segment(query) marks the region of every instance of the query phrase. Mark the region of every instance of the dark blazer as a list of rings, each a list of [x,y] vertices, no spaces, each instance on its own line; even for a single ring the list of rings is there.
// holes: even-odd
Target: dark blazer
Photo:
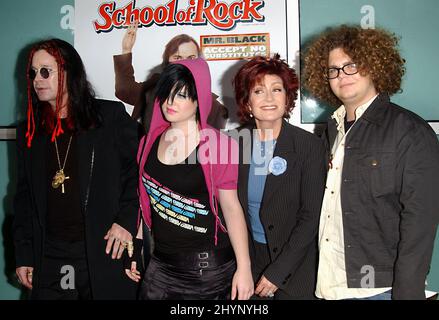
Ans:
[[[316,136],[292,125],[284,121],[275,148],[273,157],[277,156],[281,157],[287,161],[287,169],[283,174],[276,176],[270,173],[267,177],[260,212],[260,216],[266,235],[271,261],[264,274],[267,279],[292,297],[307,299],[313,299],[316,281],[317,261],[317,237],[320,213],[325,184],[326,172],[326,162],[325,151],[322,141]],[[248,181],[250,164],[241,162],[239,169],[238,193],[241,204],[245,212],[249,232],[251,260],[254,260],[254,247],[248,213]],[[240,149],[249,148],[249,142],[240,144]],[[253,129],[253,126],[247,126],[246,129]]]
[[[346,137],[341,189],[341,199],[347,280],[348,288],[359,288],[365,275],[364,266],[372,266],[374,270],[374,283],[376,287],[392,287],[392,299],[425,299],[425,282],[430,266],[437,227],[439,220],[439,143],[436,135],[427,122],[412,112],[392,103],[387,94],[380,94],[357,121]],[[330,119],[324,136],[329,152],[337,135],[337,124],[335,119]]]
[[[103,238],[114,222],[125,228],[134,236],[136,235],[138,210],[137,182],[138,172],[136,160],[136,154],[138,146],[137,125],[129,116],[120,102],[95,100],[95,105],[102,117],[103,122],[100,127],[80,132],[77,137],[78,165],[80,180],[81,209],[85,219],[85,239],[92,293],[93,299],[136,299],[136,284],[126,276],[123,269],[122,260],[112,260],[110,256],[105,254],[106,242]],[[37,289],[42,258],[44,254],[46,204],[47,198],[47,173],[46,164],[47,148],[50,142],[48,135],[37,130],[31,148],[27,148],[25,140],[25,124],[17,129],[17,162],[18,178],[15,200],[14,239],[16,254],[16,266],[34,266],[33,286]]]

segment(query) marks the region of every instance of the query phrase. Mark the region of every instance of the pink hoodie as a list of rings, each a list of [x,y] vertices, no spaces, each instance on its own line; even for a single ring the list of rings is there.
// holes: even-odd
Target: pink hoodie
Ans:
[[[227,231],[218,216],[218,189],[223,189],[230,190],[237,189],[238,169],[238,146],[236,142],[229,137],[215,129],[207,124],[207,119],[212,106],[211,79],[208,65],[204,59],[200,58],[192,60],[185,60],[174,62],[185,66],[190,70],[194,78],[197,91],[201,130],[200,139],[200,145],[198,151],[198,158],[201,164],[204,175],[209,196],[210,207],[216,218],[215,225],[215,246],[217,243],[217,234],[219,226],[225,232]],[[145,222],[150,230],[152,226],[149,198],[142,181],[142,177],[144,174],[145,163],[154,142],[171,124],[163,118],[159,102],[155,100],[153,108],[153,114],[149,131],[140,141],[137,157],[140,172],[139,177],[139,184],[140,208]]]

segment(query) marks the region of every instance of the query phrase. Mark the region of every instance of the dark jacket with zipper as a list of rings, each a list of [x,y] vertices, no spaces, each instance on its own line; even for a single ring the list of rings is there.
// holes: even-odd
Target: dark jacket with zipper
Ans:
[[[361,279],[367,275],[361,271],[364,266],[373,266],[375,287],[392,287],[392,299],[424,299],[425,281],[430,265],[437,226],[439,219],[439,142],[432,128],[421,118],[415,114],[390,102],[388,95],[380,94],[352,127],[346,138],[341,190],[341,198],[346,268],[348,288],[361,288]],[[328,150],[331,150],[337,133],[337,125],[335,119],[330,119],[324,136]]]
[[[77,136],[77,151],[81,207],[85,223],[85,240],[92,295],[94,299],[136,299],[136,284],[124,274],[122,259],[114,260],[105,253],[106,241],[104,237],[113,223],[117,223],[130,232],[134,236],[136,235],[138,207],[137,184],[138,171],[136,161],[136,154],[138,145],[137,124],[125,111],[122,103],[95,99],[94,103],[102,118],[102,126],[84,131],[80,131]],[[46,225],[47,191],[47,183],[48,175],[54,175],[46,170],[46,159],[50,136],[37,128],[31,148],[27,148],[25,137],[25,125],[21,124],[17,130],[17,188],[15,198],[14,239],[17,267],[24,266],[34,267],[33,287],[38,289],[39,275],[44,249]]]

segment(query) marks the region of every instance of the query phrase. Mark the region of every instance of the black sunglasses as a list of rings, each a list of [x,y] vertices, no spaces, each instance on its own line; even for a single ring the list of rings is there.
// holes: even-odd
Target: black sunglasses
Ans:
[[[34,80],[39,72],[42,78],[44,79],[48,79],[51,73],[53,73],[57,71],[46,67],[43,67],[39,69],[40,70],[31,68],[29,71],[29,78],[32,80]]]

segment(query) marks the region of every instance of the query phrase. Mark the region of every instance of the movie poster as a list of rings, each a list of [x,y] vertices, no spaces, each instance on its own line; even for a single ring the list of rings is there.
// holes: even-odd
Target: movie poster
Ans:
[[[256,55],[266,56],[278,53],[294,67],[297,65],[299,48],[299,25],[298,0],[222,0],[137,0],[103,1],[75,0],[75,46],[83,58],[89,78],[99,97],[115,100],[115,81],[113,56],[122,53],[122,40],[127,28],[133,21],[138,20],[139,24],[136,40],[132,53],[136,82],[143,82],[160,67],[165,46],[170,39],[179,34],[188,34],[199,43],[203,56],[208,62],[212,77],[212,92],[218,95],[218,100],[226,106],[229,112],[228,129],[237,126],[236,109],[232,84],[232,79],[239,67],[248,59]],[[126,105],[127,111],[131,112],[132,106]]]

